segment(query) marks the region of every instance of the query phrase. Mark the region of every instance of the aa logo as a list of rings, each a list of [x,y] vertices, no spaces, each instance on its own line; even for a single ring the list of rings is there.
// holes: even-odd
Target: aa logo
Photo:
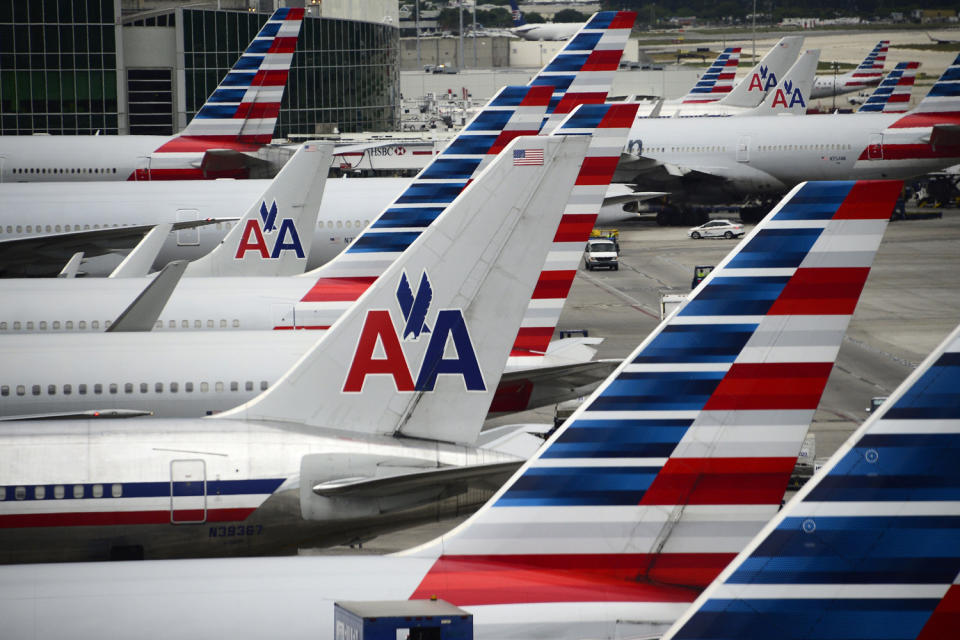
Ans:
[[[391,310],[369,310],[366,316],[343,388],[343,392],[361,392],[368,376],[377,375],[391,376],[396,390],[402,392],[433,391],[440,375],[460,376],[467,391],[485,391],[486,387],[469,332],[461,309],[444,309],[438,311],[431,327],[427,323],[434,291],[425,271],[414,293],[405,272],[401,277],[396,293],[396,297],[402,321],[396,324]],[[403,344],[415,344],[428,335],[429,337],[415,380]],[[402,327],[398,333],[397,324]]]
[[[247,221],[242,233],[235,258],[242,259],[249,250],[258,253],[262,259],[274,259],[279,257],[286,251],[294,251],[298,258],[304,258],[305,254],[295,225],[292,219],[286,217],[280,221],[279,230],[277,226],[278,208],[275,200],[268,210],[265,201],[261,203],[259,220],[255,218]],[[272,243],[272,247],[268,244],[269,239]]]
[[[758,73],[752,74],[748,88],[748,92],[756,90],[762,91],[766,91],[776,86],[778,82],[775,74],[764,65],[761,65]]]
[[[792,108],[797,104],[804,108],[806,108],[802,93],[798,87],[795,87],[792,81],[785,81],[781,87],[776,88],[772,104],[773,109],[779,106],[787,109]]]

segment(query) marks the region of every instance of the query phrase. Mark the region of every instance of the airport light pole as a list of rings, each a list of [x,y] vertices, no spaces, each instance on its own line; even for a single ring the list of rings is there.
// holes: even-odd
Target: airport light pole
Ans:
[[[422,70],[421,57],[420,34],[420,19],[419,13],[420,7],[419,0],[416,0],[415,5],[415,18],[416,40],[417,66],[418,70]]]
[[[458,50],[458,64],[461,69],[464,67],[463,50],[463,0],[460,0],[459,5],[459,27]]]
[[[477,35],[476,8],[476,0],[474,0],[472,7],[473,29],[473,42],[474,64],[474,69],[479,67],[478,61],[477,40],[476,41]]]
[[[751,63],[756,65],[756,0],[753,0],[752,25],[752,59]]]

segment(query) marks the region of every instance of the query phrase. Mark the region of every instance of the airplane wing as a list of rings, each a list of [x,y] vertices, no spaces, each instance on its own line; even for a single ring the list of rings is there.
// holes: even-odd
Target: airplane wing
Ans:
[[[126,252],[141,241],[145,235],[153,229],[155,225],[135,225],[123,227],[96,229],[19,238],[0,241],[0,277],[55,277],[75,253],[83,253],[86,258],[114,252]],[[210,218],[202,220],[173,223],[173,230],[177,230],[236,220],[236,218]]]
[[[641,202],[669,195],[669,192],[659,191],[651,191],[645,192],[633,190],[630,186],[623,184],[611,184],[603,200],[603,206],[622,204],[628,202]]]
[[[629,183],[638,191],[647,190],[675,193],[695,185],[707,185],[717,187],[724,185],[727,181],[725,176],[700,169],[694,169],[624,152],[621,156],[614,177],[614,181]],[[659,196],[653,194],[650,198]]]
[[[248,168],[250,178],[273,178],[279,171],[288,157],[278,158],[276,161],[260,157],[256,154],[230,149],[210,149],[205,152],[199,166],[205,176],[222,174],[225,172]]]
[[[17,415],[0,417],[0,422],[7,421],[45,420],[52,419],[105,419],[128,418],[147,416],[153,415],[152,411],[143,410],[121,409],[103,409],[101,410],[88,410]]]
[[[508,479],[525,461],[519,459],[515,461],[460,467],[442,467],[392,476],[380,477],[351,477],[326,481],[313,486],[312,490],[317,496],[325,497],[374,498],[414,492],[425,489],[450,489],[465,490],[464,485],[481,482],[495,489]]]
[[[172,262],[165,266],[137,297],[116,319],[106,330],[106,332],[142,332],[151,331],[188,265],[188,261],[180,260]]]

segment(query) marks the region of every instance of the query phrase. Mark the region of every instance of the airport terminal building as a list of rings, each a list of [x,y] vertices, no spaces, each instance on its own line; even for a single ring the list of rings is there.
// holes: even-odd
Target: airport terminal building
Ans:
[[[323,0],[322,4],[301,0],[224,0],[208,3],[141,0],[0,0],[0,135],[61,134],[171,134],[183,128],[265,22],[276,5],[307,7],[277,125],[276,137],[332,132],[391,131],[399,128],[400,99],[399,68],[399,35],[396,0]]]

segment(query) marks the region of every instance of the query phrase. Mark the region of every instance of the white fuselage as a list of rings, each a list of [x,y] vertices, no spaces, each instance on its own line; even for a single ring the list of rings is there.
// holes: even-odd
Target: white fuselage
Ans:
[[[86,183],[0,184],[0,240],[23,238],[125,226],[146,225],[208,218],[231,219],[242,217],[268,187],[270,180],[219,180],[209,181]],[[312,269],[328,261],[337,254],[408,186],[411,179],[403,178],[328,179],[317,220],[307,268]],[[159,269],[173,260],[194,260],[208,253],[218,245],[234,222],[225,222],[172,233],[158,255],[154,267]],[[110,256],[111,260],[100,260],[84,266],[84,272],[90,275],[107,275],[123,256]]]
[[[940,154],[931,150],[929,144],[930,127],[891,129],[891,125],[905,116],[895,114],[838,114],[830,115],[766,117],[750,116],[723,118],[670,118],[636,119],[627,146],[627,152],[676,169],[669,175],[675,187],[688,187],[682,191],[674,190],[675,199],[712,203],[735,200],[747,196],[777,195],[805,180],[894,179],[922,175],[957,163],[956,147]],[[642,168],[637,172],[625,167],[618,171],[617,180],[636,181],[641,189],[666,187],[664,182],[655,178],[646,179]],[[723,179],[715,182],[703,180],[691,172],[700,172]]]
[[[363,435],[346,431],[217,419],[145,421],[113,420],[34,421],[5,423],[0,430],[0,561],[5,563],[107,559],[135,547],[140,558],[237,555],[276,552],[310,542],[339,544],[403,522],[403,514],[382,518],[378,509],[389,510],[387,503],[322,498],[311,493],[315,483],[342,478],[350,460],[390,460],[394,466],[429,467],[511,461],[516,457],[464,446]],[[394,507],[417,507],[424,501],[398,499]],[[303,462],[311,454],[325,455],[316,464]]]
[[[584,23],[542,23],[540,24],[528,24],[518,27],[516,27],[511,30],[513,34],[524,39],[533,41],[542,40],[564,40],[568,39],[577,33],[580,29],[584,27]]]
[[[171,140],[173,136],[106,135],[102,136],[55,136],[40,135],[36,136],[0,136],[0,182],[109,181],[125,181],[134,176],[136,170],[149,168],[153,152]]]
[[[819,75],[815,76],[810,99],[817,99],[854,92],[878,85],[886,73],[882,69],[873,72],[853,71],[836,76],[830,75]]]

